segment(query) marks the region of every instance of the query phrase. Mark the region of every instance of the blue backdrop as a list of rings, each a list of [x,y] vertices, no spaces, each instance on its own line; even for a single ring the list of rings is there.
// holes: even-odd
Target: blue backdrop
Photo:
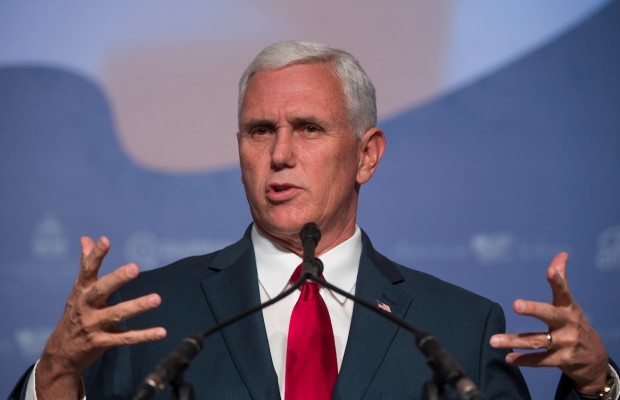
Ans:
[[[383,253],[410,267],[427,271],[498,301],[507,312],[509,331],[545,330],[542,324],[511,314],[511,303],[517,297],[545,301],[551,298],[544,274],[549,260],[559,250],[570,251],[569,280],[573,292],[605,342],[612,357],[620,358],[620,295],[617,289],[620,282],[620,74],[620,4],[613,2],[588,21],[552,43],[488,77],[448,95],[380,122],[388,136],[388,150],[375,179],[362,189],[359,222]],[[113,246],[102,272],[133,260],[146,270],[189,255],[215,250],[239,238],[250,219],[237,168],[206,174],[167,174],[144,170],[126,158],[116,140],[114,119],[100,87],[69,70],[24,65],[0,68],[0,244],[0,312],[6,318],[0,329],[0,388],[7,392],[26,366],[36,360],[46,338],[60,316],[79,264],[79,235],[109,236]],[[524,370],[535,398],[549,398],[555,386],[556,370]],[[220,234],[211,236],[215,226]]]

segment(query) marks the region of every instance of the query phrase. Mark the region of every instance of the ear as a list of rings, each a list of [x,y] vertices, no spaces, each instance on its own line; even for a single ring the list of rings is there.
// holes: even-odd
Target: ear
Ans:
[[[357,175],[357,183],[361,185],[369,181],[373,175],[383,155],[386,146],[386,142],[384,132],[376,127],[367,131],[360,139],[359,147],[360,157]]]

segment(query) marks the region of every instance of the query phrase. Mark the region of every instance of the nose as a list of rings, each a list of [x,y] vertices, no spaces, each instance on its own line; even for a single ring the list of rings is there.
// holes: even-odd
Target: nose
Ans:
[[[279,169],[289,167],[294,167],[295,163],[295,155],[293,143],[293,135],[289,130],[283,129],[279,129],[276,133],[274,142],[272,147],[271,156],[272,168]]]

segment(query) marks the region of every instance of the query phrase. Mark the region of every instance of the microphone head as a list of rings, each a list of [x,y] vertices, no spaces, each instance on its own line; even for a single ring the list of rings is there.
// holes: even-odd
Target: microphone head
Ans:
[[[300,237],[303,244],[306,240],[310,239],[314,241],[314,245],[318,244],[321,237],[320,231],[317,225],[312,222],[308,222],[310,223],[306,223],[300,232]]]

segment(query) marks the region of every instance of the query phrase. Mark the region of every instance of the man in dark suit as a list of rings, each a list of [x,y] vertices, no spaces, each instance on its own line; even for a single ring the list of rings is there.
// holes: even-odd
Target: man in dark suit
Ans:
[[[489,399],[530,398],[516,365],[559,366],[566,374],[561,386],[561,398],[578,398],[576,394],[598,395],[608,384],[608,358],[603,345],[570,295],[565,278],[566,254],[557,255],[547,271],[554,296],[553,305],[517,300],[515,311],[544,320],[550,331],[521,335],[504,335],[504,317],[499,305],[430,276],[399,266],[378,253],[356,223],[358,198],[361,186],[372,178],[385,149],[385,134],[377,127],[374,87],[355,59],[347,53],[315,42],[283,42],[264,49],[250,65],[240,80],[238,141],[242,178],[254,222],[241,240],[232,246],[208,255],[189,258],[139,276],[137,266],[130,263],[99,279],[96,274],[109,247],[109,240],[82,238],[83,255],[80,270],[63,317],[50,338],[32,374],[27,373],[12,396],[37,395],[39,399],[79,398],[83,380],[89,398],[125,398],[181,338],[207,329],[289,288],[289,277],[301,259],[300,228],[312,220],[323,232],[316,251],[325,264],[324,278],[417,327],[434,333]],[[334,386],[326,389],[336,399],[417,398],[423,381],[432,378],[410,335],[382,318],[323,288],[319,294],[329,314],[338,376]],[[187,373],[187,380],[194,384],[199,398],[261,399],[302,398],[290,395],[288,325],[299,295],[290,298],[229,327],[207,339],[204,348]],[[510,347],[547,350],[525,356],[507,352]],[[306,392],[305,398],[320,398]]]

